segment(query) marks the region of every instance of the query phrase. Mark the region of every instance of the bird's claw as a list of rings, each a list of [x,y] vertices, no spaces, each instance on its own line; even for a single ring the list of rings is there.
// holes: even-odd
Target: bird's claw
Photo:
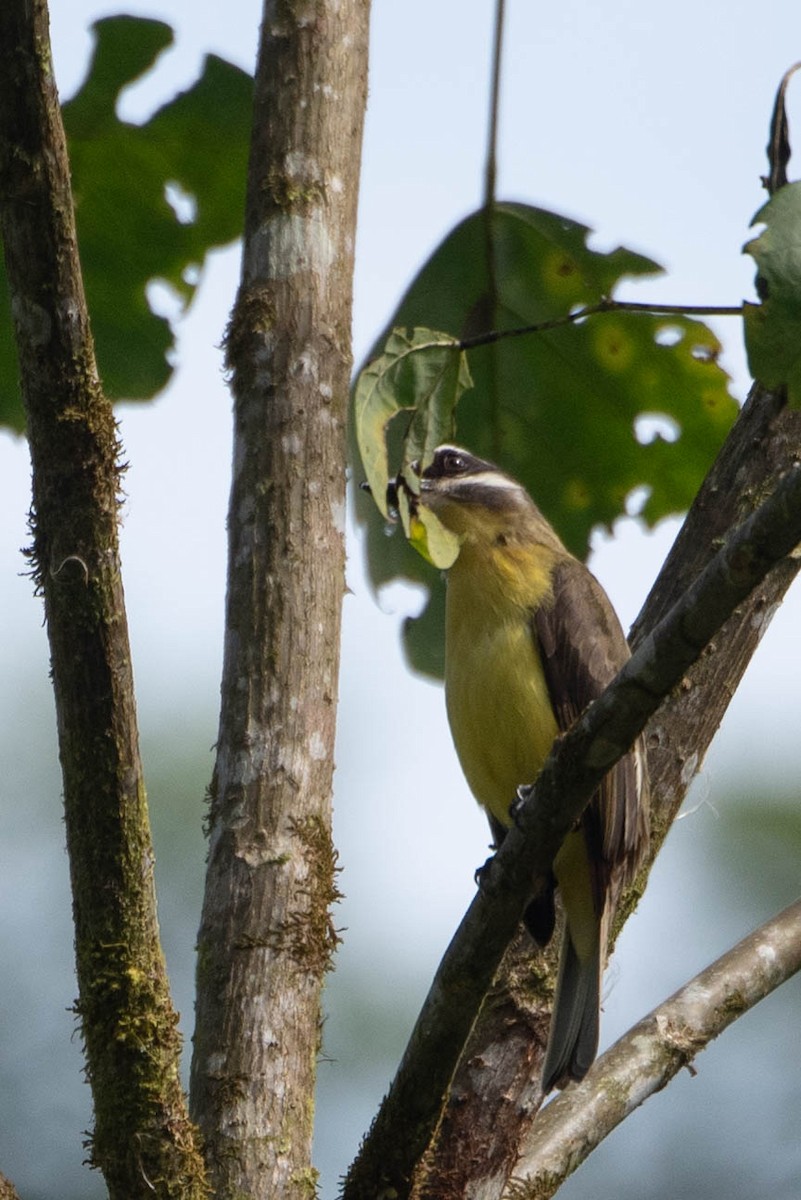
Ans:
[[[495,855],[493,854],[487,858],[485,862],[477,868],[474,873],[474,880],[477,887],[480,889],[484,881],[488,876],[494,861]]]
[[[520,817],[523,807],[530,797],[533,791],[533,784],[524,784],[518,786],[516,790],[516,795],[509,808],[509,815],[512,822],[520,829]]]

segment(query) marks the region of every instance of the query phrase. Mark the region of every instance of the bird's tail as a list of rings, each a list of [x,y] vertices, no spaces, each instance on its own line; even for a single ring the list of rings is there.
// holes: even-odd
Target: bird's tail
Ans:
[[[565,930],[561,949],[553,1012],[543,1070],[543,1090],[546,1095],[555,1087],[563,1087],[571,1080],[580,1080],[585,1076],[595,1058],[598,1046],[601,975],[601,938],[603,922],[598,921],[596,939],[589,955],[579,956],[571,938],[569,925]]]

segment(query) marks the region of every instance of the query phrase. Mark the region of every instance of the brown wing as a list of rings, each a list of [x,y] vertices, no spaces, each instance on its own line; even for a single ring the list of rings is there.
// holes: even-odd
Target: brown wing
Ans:
[[[536,610],[531,621],[540,650],[543,668],[559,730],[566,731],[589,703],[602,693],[631,654],[616,614],[605,592],[589,570],[575,558],[564,558],[554,569],[552,602]],[[595,881],[597,910],[602,913],[613,876],[613,904],[620,888],[632,879],[647,847],[647,775],[644,746],[640,738],[630,752],[613,767],[593,797],[581,820],[596,871]]]

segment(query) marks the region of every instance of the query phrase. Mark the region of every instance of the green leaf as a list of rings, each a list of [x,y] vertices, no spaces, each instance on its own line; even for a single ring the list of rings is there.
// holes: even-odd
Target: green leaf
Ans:
[[[762,299],[762,304],[745,304],[744,309],[744,328],[749,367],[754,377],[768,388],[787,386],[790,407],[801,408],[801,183],[797,182],[783,186],[755,215],[751,225],[763,223],[766,227],[760,235],[747,243],[744,248],[757,262],[757,289]]]
[[[410,544],[427,562],[441,570],[446,570],[452,566],[458,556],[460,545],[459,538],[444,526],[437,516],[428,508],[411,504],[409,492],[401,488],[398,498],[401,519],[404,532]]]
[[[572,551],[585,558],[592,528],[611,523],[626,511],[626,501],[636,488],[647,489],[641,516],[650,524],[688,507],[738,410],[716,359],[721,346],[705,325],[686,318],[612,312],[544,332],[510,338],[468,352],[474,385],[458,406],[456,441],[498,463],[524,483]],[[661,269],[654,262],[622,247],[605,254],[587,248],[587,227],[553,213],[521,204],[497,204],[489,224],[485,212],[471,214],[446,237],[417,275],[390,321],[390,327],[428,325],[462,339],[495,329],[513,329],[552,319],[610,296],[623,277],[652,275]],[[385,538],[374,519],[368,527],[368,567],[375,587],[397,577],[431,582],[400,538]],[[413,666],[432,672],[442,660],[440,627],[427,609],[406,644]],[[491,234],[494,283],[487,262],[488,230]]]
[[[416,459],[424,465],[437,445],[450,435],[453,427],[453,412],[460,395],[471,383],[464,355],[453,337],[423,328],[410,330],[395,329],[391,332],[382,353],[367,364],[358,375],[353,394],[353,414],[357,443],[371,493],[383,516],[387,516],[386,494],[389,477],[387,435],[389,423],[402,411],[414,410],[414,417],[407,432],[399,471],[408,477],[411,489],[416,490],[414,475],[407,468]]]
[[[162,22],[125,16],[102,19],[93,26],[97,45],[82,89],[62,108],[70,155],[80,254],[99,367],[107,393],[113,400],[149,400],[168,383],[175,335],[167,318],[152,313],[145,290],[152,280],[164,281],[184,309],[193,297],[205,257],[211,248],[231,242],[241,234],[253,81],[247,73],[215,56],[207,57],[197,83],[162,107],[142,126],[121,121],[114,112],[121,91],[150,68],[159,54],[174,40],[172,30]],[[18,369],[12,335],[6,282],[0,283],[0,422],[22,431],[24,420],[17,384]],[[168,198],[171,193],[183,199],[184,210],[179,217]]]

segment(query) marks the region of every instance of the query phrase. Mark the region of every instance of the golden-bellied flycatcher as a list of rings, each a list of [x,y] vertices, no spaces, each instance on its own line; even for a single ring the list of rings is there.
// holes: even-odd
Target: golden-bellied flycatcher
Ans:
[[[411,503],[428,508],[458,541],[458,555],[447,573],[445,693],[448,717],[459,760],[473,794],[487,812],[497,845],[504,839],[518,786],[534,782],[555,740],[605,688],[629,657],[628,645],[610,601],[590,571],[569,553],[524,488],[497,467],[455,446],[440,446],[420,478],[420,494]],[[554,928],[554,890],[557,886],[567,915],[551,1026],[543,1073],[544,1091],[584,1077],[594,1059],[598,1044],[600,991],[610,920],[621,889],[631,882],[646,851],[648,839],[648,788],[644,749],[640,739],[605,778],[556,857],[549,889],[529,903],[524,920],[537,943],[546,945]]]

